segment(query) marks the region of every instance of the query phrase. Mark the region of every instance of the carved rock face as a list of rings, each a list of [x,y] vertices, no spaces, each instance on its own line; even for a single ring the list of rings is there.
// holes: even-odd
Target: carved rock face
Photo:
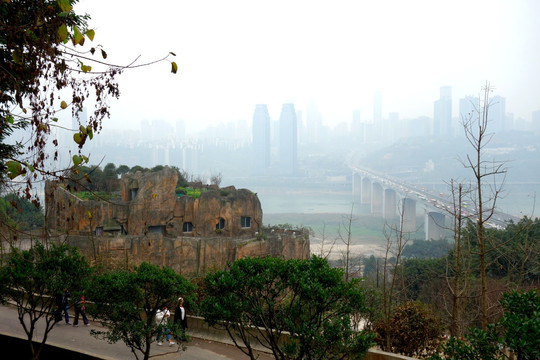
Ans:
[[[202,186],[199,198],[186,195],[177,196],[175,192],[178,176],[176,170],[166,167],[161,172],[126,174],[121,179],[121,201],[112,202],[98,201],[84,201],[53,183],[48,183],[46,188],[48,213],[48,223],[50,228],[73,234],[90,233],[99,234],[99,229],[114,229],[114,223],[130,235],[144,235],[150,233],[159,233],[169,237],[188,236],[234,236],[253,235],[262,228],[262,208],[257,195],[246,189],[237,190],[232,186],[224,189]]]

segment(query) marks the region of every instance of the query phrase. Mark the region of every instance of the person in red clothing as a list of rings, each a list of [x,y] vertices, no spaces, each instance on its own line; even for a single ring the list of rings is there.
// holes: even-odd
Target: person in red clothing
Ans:
[[[85,326],[89,326],[89,321],[85,313],[85,300],[84,289],[82,295],[80,299],[76,301],[75,306],[75,318],[73,324],[74,328],[78,326],[79,314],[80,314],[83,320]]]

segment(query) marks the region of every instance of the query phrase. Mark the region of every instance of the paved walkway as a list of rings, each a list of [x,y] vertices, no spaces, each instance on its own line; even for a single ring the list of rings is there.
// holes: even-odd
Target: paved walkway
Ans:
[[[103,340],[98,340],[89,334],[91,329],[103,329],[99,324],[91,321],[90,326],[84,326],[79,318],[79,328],[64,324],[64,321],[57,323],[49,334],[47,344],[76,351],[109,360],[135,359],[129,348],[122,343],[110,344]],[[157,359],[164,360],[180,359],[185,360],[197,360],[218,359],[225,360],[250,359],[234,346],[192,337],[192,341],[186,344],[186,351],[182,351],[176,346],[168,347],[165,342],[162,347],[153,342],[151,349],[151,355],[158,355]],[[0,333],[25,339],[26,335],[18,319],[16,308],[9,306],[0,306]],[[266,360],[274,358],[264,353],[259,359]],[[39,324],[36,332],[38,339],[42,339]]]

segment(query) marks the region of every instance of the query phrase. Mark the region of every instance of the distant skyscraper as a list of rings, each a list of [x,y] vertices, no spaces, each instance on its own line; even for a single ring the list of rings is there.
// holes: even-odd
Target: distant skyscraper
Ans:
[[[506,116],[506,101],[504,97],[499,96],[495,96],[489,100],[488,121],[488,128],[490,131],[498,133],[510,130],[510,128],[507,123]]]
[[[279,156],[281,173],[285,175],[295,175],[297,168],[297,122],[294,104],[288,103],[290,104],[283,104],[280,116],[279,125],[280,136],[279,141]]]
[[[357,141],[363,143],[365,142],[365,136],[364,125],[361,121],[361,114],[360,110],[356,109],[354,109],[352,114],[351,131],[351,136],[353,141]]]
[[[434,102],[434,118],[433,135],[437,137],[438,136],[453,136],[452,123],[451,124],[452,116],[452,107],[451,86],[444,86],[440,88],[440,99]]]
[[[377,142],[381,141],[383,133],[384,123],[383,125],[382,108],[382,95],[380,91],[374,92],[373,103],[373,114],[372,133],[370,137],[376,136],[371,140]]]
[[[257,104],[254,111],[252,127],[253,162],[253,172],[257,175],[264,175],[270,166],[270,118],[266,104]]]
[[[400,136],[404,135],[400,133],[399,128],[399,113],[397,112],[390,112],[388,115],[388,126],[389,124],[387,131],[387,140],[391,143],[395,142]]]
[[[479,98],[471,96],[467,96],[459,100],[459,116],[460,122],[467,121],[473,119],[478,119],[478,109],[479,102],[478,104]]]

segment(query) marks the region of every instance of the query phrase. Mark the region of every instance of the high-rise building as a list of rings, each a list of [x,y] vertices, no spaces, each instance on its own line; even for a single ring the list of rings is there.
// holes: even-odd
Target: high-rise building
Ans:
[[[444,86],[440,88],[440,99],[434,102],[434,114],[433,131],[433,135],[437,137],[440,136],[453,136],[453,132],[451,120],[452,120],[452,105],[451,86]]]
[[[365,136],[364,125],[361,121],[361,114],[360,110],[356,109],[354,109],[352,114],[351,131],[351,137],[354,142],[358,142],[363,143],[365,142]]]
[[[256,175],[265,175],[270,165],[270,118],[266,104],[257,104],[254,111],[252,127],[253,162],[253,173]]]
[[[373,99],[373,114],[372,133],[370,136],[373,140],[377,142],[381,141],[383,135],[384,127],[382,113],[382,95],[380,91],[375,91]]]
[[[471,96],[467,96],[459,100],[459,118],[461,122],[466,121],[473,119],[478,119],[478,114],[479,98]]]
[[[490,131],[498,133],[510,130],[510,126],[508,126],[506,116],[506,98],[499,96],[495,96],[489,100],[488,120],[488,124]]]
[[[282,106],[279,123],[279,165],[281,170],[280,172],[284,175],[295,175],[297,170],[297,119],[294,104],[290,103],[287,103]]]

